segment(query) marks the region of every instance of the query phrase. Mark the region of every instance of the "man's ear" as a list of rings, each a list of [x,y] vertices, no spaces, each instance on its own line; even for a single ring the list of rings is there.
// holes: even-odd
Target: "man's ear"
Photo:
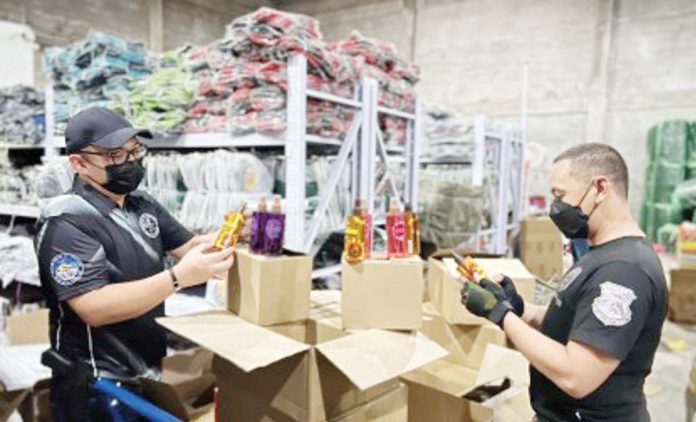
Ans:
[[[83,157],[77,154],[72,154],[68,156],[68,158],[69,162],[74,170],[79,174],[83,174],[87,172],[87,167],[84,161]]]
[[[597,194],[595,198],[595,203],[598,204],[604,200],[608,196],[610,191],[613,187],[610,182],[607,178],[602,176],[596,179],[595,185],[596,191],[597,189]]]

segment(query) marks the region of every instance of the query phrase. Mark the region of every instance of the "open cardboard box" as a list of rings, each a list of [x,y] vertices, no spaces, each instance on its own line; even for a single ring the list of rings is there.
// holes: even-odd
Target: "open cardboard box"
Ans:
[[[472,314],[461,304],[461,289],[462,285],[455,260],[445,253],[429,257],[427,280],[429,297],[438,312],[451,324],[474,325],[483,325],[492,324],[487,320]],[[500,273],[506,275],[512,279],[520,295],[527,301],[533,301],[534,294],[535,278],[518,259],[496,258],[484,258],[476,257],[475,262],[487,272],[490,277]]]
[[[544,280],[559,279],[563,276],[564,264],[563,260],[564,248],[562,235],[551,219],[546,216],[541,217],[537,216],[532,216],[524,219],[521,224],[520,237],[520,259],[531,272]]]
[[[50,370],[44,367],[42,371],[37,370],[39,354],[49,348],[49,312],[46,308],[33,312],[8,316],[5,320],[6,324],[5,330],[10,344],[5,353],[19,353],[26,361],[17,362],[27,369],[26,388],[17,389],[9,388],[14,391],[6,391],[5,386],[0,386],[0,420],[7,420],[14,411],[18,411],[24,421],[29,422],[50,420],[49,386]],[[36,362],[27,362],[35,357],[29,358],[26,352],[35,355]],[[10,354],[4,357],[9,358]]]
[[[374,400],[397,388],[399,376],[445,356],[448,352],[419,333],[402,333],[374,330],[351,334],[320,322],[312,320],[262,327],[250,323],[228,312],[213,312],[193,316],[157,319],[161,325],[215,353],[213,372],[217,377],[219,392],[218,415],[220,420],[324,421],[333,419]]]
[[[343,328],[348,329],[371,329],[416,330],[420,328],[421,320],[421,308],[424,287],[423,270],[423,262],[418,256],[409,258],[382,260],[369,259],[357,264],[348,264],[344,259],[342,265],[342,308]]]
[[[492,419],[504,421],[531,421],[531,409],[525,388],[529,384],[528,363],[520,353],[505,347],[507,342],[503,331],[494,325],[451,325],[437,312],[432,304],[427,303],[423,305],[423,325],[421,332],[450,352],[446,357],[402,376],[409,387],[409,421],[453,421],[488,421]],[[497,401],[484,404],[468,398],[472,392],[476,393],[482,386],[499,385],[504,378],[512,379],[512,388],[494,397]],[[519,413],[522,419],[515,415]]]
[[[312,284],[311,280],[312,262],[311,256],[288,253],[280,256],[267,256],[254,254],[246,249],[238,249],[236,256],[236,261],[229,274],[228,297],[227,302],[229,310],[247,320],[256,324],[265,326],[307,319],[309,310],[309,298]]]
[[[182,420],[187,421],[195,420],[211,412],[214,404],[214,392],[216,385],[216,380],[212,372],[212,361],[213,355],[210,351],[200,348],[178,353],[163,358],[161,376],[159,380],[140,378],[143,386],[145,395],[152,403]]]

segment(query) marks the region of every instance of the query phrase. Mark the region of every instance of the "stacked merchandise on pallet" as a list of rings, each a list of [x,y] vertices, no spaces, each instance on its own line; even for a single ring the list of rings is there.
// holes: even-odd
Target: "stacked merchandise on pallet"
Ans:
[[[37,144],[43,141],[45,128],[44,109],[44,98],[43,94],[30,87],[19,85],[0,89],[0,141],[15,144]]]
[[[641,210],[641,226],[648,236],[656,242],[665,241],[676,234],[675,225],[692,218],[694,208],[692,202],[693,189],[692,182],[688,178],[693,176],[693,170],[696,166],[696,140],[694,124],[681,120],[663,122],[650,129],[648,137],[648,148],[649,162],[646,173],[644,201]],[[667,242],[666,247],[672,248],[672,242]]]
[[[420,70],[418,66],[401,58],[393,44],[365,37],[357,31],[353,31],[348,39],[331,43],[327,47],[333,52],[362,59],[366,65],[360,67],[360,76],[373,78],[378,82],[380,89],[378,104],[389,108],[412,113],[415,111],[415,85],[420,79]],[[407,134],[407,120],[391,116],[380,115],[379,124],[384,136],[384,140],[387,145],[404,145]]]
[[[145,127],[151,130],[164,133],[176,133],[180,131],[187,118],[189,110],[194,102],[195,84],[185,58],[185,54],[190,49],[189,45],[180,49],[164,53],[160,56],[158,70],[151,75],[134,83],[133,90],[128,94],[125,106],[127,115],[136,127]]]
[[[142,44],[128,42],[116,36],[99,32],[90,32],[85,40],[66,47],[56,47],[48,49],[44,58],[44,67],[54,87],[54,110],[55,134],[61,135],[64,131],[65,124],[71,116],[83,109],[92,106],[101,106],[113,109],[120,109],[127,95],[133,88],[133,82],[152,74],[152,61]]]

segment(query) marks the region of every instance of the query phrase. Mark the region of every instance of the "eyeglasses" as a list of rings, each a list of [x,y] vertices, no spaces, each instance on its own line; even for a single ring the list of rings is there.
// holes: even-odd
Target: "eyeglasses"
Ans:
[[[78,154],[95,155],[105,157],[111,163],[118,165],[122,164],[131,159],[131,157],[136,160],[140,160],[144,158],[147,153],[147,148],[143,145],[139,145],[131,150],[117,149],[105,152],[81,151]]]

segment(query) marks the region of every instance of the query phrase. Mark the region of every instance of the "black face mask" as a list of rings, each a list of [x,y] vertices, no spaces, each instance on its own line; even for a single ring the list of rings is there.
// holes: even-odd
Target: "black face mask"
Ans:
[[[135,190],[141,182],[144,177],[145,171],[141,160],[129,160],[122,164],[116,165],[110,165],[105,167],[107,174],[107,182],[101,186],[112,193],[122,195],[127,194]]]
[[[571,239],[586,239],[589,234],[589,219],[596,206],[589,215],[584,213],[580,206],[594,183],[594,181],[587,189],[577,205],[573,206],[564,202],[559,199],[555,199],[551,205],[549,216],[566,238]]]

